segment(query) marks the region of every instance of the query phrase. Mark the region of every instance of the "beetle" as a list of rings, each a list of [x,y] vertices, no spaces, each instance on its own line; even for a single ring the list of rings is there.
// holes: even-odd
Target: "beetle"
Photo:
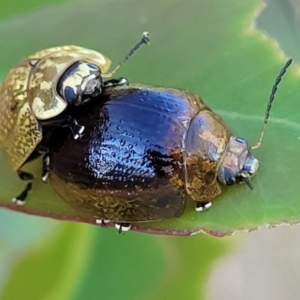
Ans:
[[[279,82],[293,60],[289,60],[282,69],[273,86],[267,108],[262,130],[257,143],[250,148],[244,139],[234,135],[221,118],[215,113],[196,95],[190,92],[167,88],[158,88],[143,86],[121,86],[108,89],[100,96],[102,100],[90,102],[79,110],[75,107],[71,113],[86,129],[83,137],[75,142],[67,130],[59,130],[52,134],[50,141],[50,157],[49,172],[51,185],[62,198],[73,207],[91,217],[95,217],[95,222],[104,225],[108,222],[113,222],[119,232],[129,230],[132,223],[152,221],[178,217],[183,213],[187,199],[195,201],[196,211],[205,211],[212,205],[212,201],[221,193],[221,187],[244,182],[252,189],[249,178],[256,173],[259,165],[258,161],[249,151],[258,148],[262,141],[270,111]]]
[[[32,187],[33,175],[20,170],[23,165],[40,154],[45,154],[46,148],[39,147],[45,128],[54,127],[68,127],[71,131],[74,139],[80,138],[84,130],[84,126],[80,125],[68,112],[70,107],[80,105],[101,94],[104,89],[111,86],[124,85],[129,84],[125,78],[103,81],[103,78],[110,78],[119,68],[141,45],[150,42],[148,33],[144,32],[142,38],[116,67],[113,71],[108,72],[111,62],[106,56],[96,51],[73,45],[54,47],[37,52],[22,60],[9,72],[0,89],[0,146],[5,149],[10,164],[22,180],[28,181],[26,188],[20,195],[12,199],[16,204],[23,205],[28,192]],[[43,180],[47,179],[47,173],[43,173]],[[47,155],[43,164],[47,163]]]

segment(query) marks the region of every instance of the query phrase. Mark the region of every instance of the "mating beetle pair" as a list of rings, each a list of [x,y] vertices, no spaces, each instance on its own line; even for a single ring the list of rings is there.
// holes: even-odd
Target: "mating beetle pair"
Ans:
[[[186,199],[195,200],[197,212],[210,208],[212,202],[221,192],[220,186],[244,182],[252,189],[249,177],[257,171],[259,161],[251,155],[246,140],[233,136],[222,119],[207,107],[199,97],[192,93],[178,90],[140,86],[127,86],[125,79],[102,82],[101,73],[106,71],[108,60],[101,53],[102,64],[97,71],[91,63],[89,53],[85,59],[89,62],[82,66],[77,62],[66,68],[58,68],[56,60],[52,60],[52,54],[55,58],[67,48],[62,46],[61,51],[53,52],[45,49],[46,57],[41,54],[35,55],[52,69],[60,72],[57,80],[51,86],[43,81],[38,81],[37,95],[31,96],[30,86],[36,87],[29,78],[41,78],[35,71],[34,66],[39,66],[38,60],[31,62],[31,77],[23,71],[18,73],[24,81],[21,84],[12,71],[4,83],[1,94],[0,105],[0,145],[6,148],[14,169],[18,170],[21,178],[24,173],[19,170],[24,163],[40,153],[45,152],[43,177],[45,178],[49,168],[51,183],[60,196],[71,205],[96,219],[97,223],[104,225],[107,221],[112,221],[120,231],[129,229],[131,223],[157,220],[178,217],[184,211]],[[261,142],[276,89],[291,60],[289,60],[283,68],[276,80],[270,98],[261,135],[257,144],[251,148],[257,148]],[[49,95],[53,95],[53,87],[61,101],[53,104]],[[17,199],[18,204],[22,204],[31,185]],[[145,36],[135,49],[146,41]],[[69,57],[77,55],[70,50]],[[93,100],[81,105],[91,98]],[[58,118],[54,122],[46,122]],[[23,66],[24,62],[16,66]]]
[[[103,78],[111,77],[126,60],[143,44],[147,44],[149,40],[148,32],[144,32],[141,40],[130,51],[123,61],[122,60],[112,72],[105,73],[112,62],[104,55],[95,51],[76,46],[64,46],[50,48],[36,53],[23,60],[10,71],[3,83],[0,92],[0,146],[5,149],[10,163],[14,171],[18,171],[19,177],[23,180],[29,181],[25,190],[17,197],[12,200],[18,204],[22,205],[32,185],[33,175],[21,171],[20,167],[40,154],[46,154],[48,149],[40,144],[46,132],[55,127],[68,127],[72,133],[74,139],[78,139],[84,131],[84,126],[80,125],[69,113],[70,107],[80,105],[101,94],[106,87],[128,84],[125,78],[103,81]],[[47,165],[48,159],[46,155],[44,161],[43,181],[47,179]]]

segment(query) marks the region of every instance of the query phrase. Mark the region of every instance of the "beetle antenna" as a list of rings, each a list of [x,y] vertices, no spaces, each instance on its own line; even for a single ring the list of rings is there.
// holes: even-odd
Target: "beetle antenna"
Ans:
[[[289,59],[281,70],[275,81],[274,85],[273,85],[269,99],[269,102],[268,102],[266,111],[263,125],[260,136],[257,142],[252,146],[251,145],[251,149],[256,149],[260,147],[265,131],[269,116],[275,96],[278,86],[283,76],[286,72],[287,68],[291,65],[292,61],[292,59]]]
[[[144,44],[148,45],[150,41],[149,34],[148,32],[143,32],[142,37],[142,39],[137,43],[136,44],[129,52],[125,57],[111,72],[107,73],[100,74],[105,78],[106,77],[111,77],[126,61]]]

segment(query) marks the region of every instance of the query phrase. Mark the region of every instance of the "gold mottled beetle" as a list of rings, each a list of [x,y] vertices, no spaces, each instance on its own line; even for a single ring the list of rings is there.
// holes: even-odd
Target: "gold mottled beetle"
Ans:
[[[107,73],[111,62],[104,54],[77,46],[63,46],[46,49],[31,55],[19,63],[9,72],[2,85],[0,92],[0,146],[5,149],[10,163],[14,171],[18,171],[19,177],[23,180],[32,181],[33,176],[20,170],[25,163],[35,157],[34,151],[41,153],[45,152],[45,148],[37,148],[43,137],[45,128],[62,127],[69,127],[75,140],[81,137],[84,128],[73,118],[68,113],[70,107],[80,105],[101,94],[102,90],[108,87],[128,84],[127,80],[123,78],[105,81],[101,78],[111,77],[126,60],[143,44],[147,44],[149,40],[148,33],[144,32],[141,40],[132,48],[123,61],[121,61],[113,71]],[[17,203],[22,205],[31,186],[30,181],[21,195],[12,200]],[[42,177],[46,179],[46,173]]]
[[[277,87],[291,60],[289,60],[279,74],[272,89],[261,133],[257,143],[250,148],[245,139],[235,136],[220,117],[215,113],[196,95],[190,92],[167,88],[157,88],[138,85],[114,87],[105,91],[101,96],[101,101],[92,101],[80,109],[74,107],[73,114],[86,128],[85,135],[76,142],[67,130],[57,130],[52,135],[49,143],[50,153],[49,173],[51,184],[61,197],[76,209],[95,219],[96,223],[104,225],[108,222],[113,222],[119,231],[130,230],[130,224],[178,217],[183,213],[187,198],[195,201],[196,211],[203,211],[211,206],[213,200],[221,194],[222,187],[244,182],[252,189],[250,177],[256,173],[259,165],[258,161],[249,151],[260,146],[271,107]]]

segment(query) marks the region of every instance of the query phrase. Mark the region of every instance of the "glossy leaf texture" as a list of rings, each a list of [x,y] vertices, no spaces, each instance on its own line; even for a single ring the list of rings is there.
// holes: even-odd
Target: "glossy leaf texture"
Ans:
[[[96,49],[110,57],[114,63],[118,62],[145,30],[151,33],[151,45],[140,50],[118,72],[117,76],[126,76],[130,82],[190,90],[196,93],[215,111],[224,119],[235,134],[248,140],[250,144],[254,144],[260,132],[269,95],[275,79],[288,57],[281,49],[281,45],[256,28],[256,21],[264,7],[263,2],[259,0],[252,0],[240,2],[233,0],[221,2],[217,0],[189,1],[188,5],[183,1],[144,1],[130,0],[125,2],[111,1],[88,1],[88,6],[83,2],[67,2],[58,6],[52,6],[18,18],[18,22],[12,18],[0,24],[0,38],[4,43],[1,50],[2,56],[1,78],[20,59],[33,52],[50,46],[66,44],[76,44]],[[290,224],[299,222],[300,217],[298,173],[300,166],[299,152],[300,148],[300,107],[299,74],[298,65],[294,64],[283,79],[278,90],[263,144],[254,154],[260,161],[259,173],[252,180],[254,190],[248,189],[246,185],[242,185],[225,188],[221,196],[217,198],[210,210],[203,213],[196,213],[193,208],[193,203],[188,203],[184,214],[179,218],[156,222],[135,224],[132,229],[148,233],[175,235],[189,235],[200,232],[204,232],[217,236],[229,235],[237,231],[250,231],[263,226],[275,226],[284,223]],[[10,199],[21,191],[24,185],[10,169],[6,162],[3,152],[1,152],[0,189],[0,206],[32,214],[93,224],[94,220],[88,218],[72,209],[56,195],[49,184],[44,184],[39,180],[41,164],[39,160],[23,168],[34,172],[36,178],[33,189],[25,207],[16,207],[10,203]]]

